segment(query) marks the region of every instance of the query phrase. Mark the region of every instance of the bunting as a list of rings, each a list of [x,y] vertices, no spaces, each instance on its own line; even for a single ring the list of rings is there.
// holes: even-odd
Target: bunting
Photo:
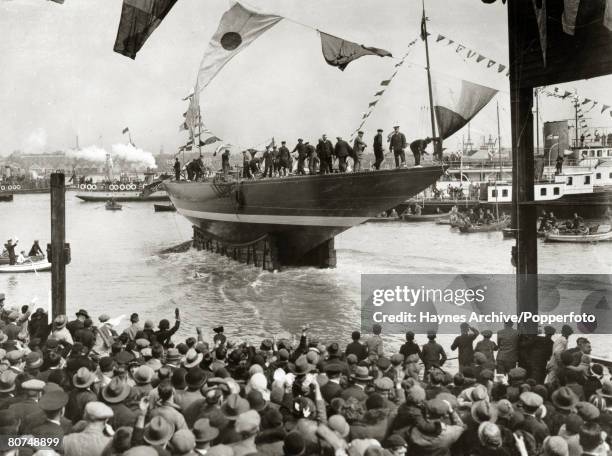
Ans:
[[[376,55],[380,57],[392,57],[392,54],[386,50],[373,47],[368,47],[319,31],[321,39],[322,49],[323,55],[326,61],[329,65],[337,67],[343,72],[349,63],[364,56],[371,55]]]
[[[385,88],[377,91],[374,95],[374,99],[368,105],[368,110],[362,114],[361,120],[359,126],[352,132],[351,137],[351,141],[353,140],[354,136],[363,126],[375,108],[388,87],[391,83],[398,73],[399,69],[404,63],[411,51],[412,46],[419,40],[414,38],[408,45],[407,51],[398,63],[394,65],[394,71],[389,78],[384,80],[380,82],[380,86]]]

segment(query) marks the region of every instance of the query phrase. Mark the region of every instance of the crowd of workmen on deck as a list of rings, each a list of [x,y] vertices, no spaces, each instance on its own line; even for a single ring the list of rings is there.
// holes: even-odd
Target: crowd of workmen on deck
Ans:
[[[95,317],[82,308],[71,321],[64,315],[56,316],[50,325],[45,309],[9,308],[0,293],[0,451],[15,451],[16,436],[21,436],[19,454],[82,456],[122,455],[131,456],[182,455],[186,456],[307,455],[395,456],[399,455],[474,456],[571,456],[608,454],[612,423],[612,383],[605,367],[592,361],[590,341],[580,336],[570,345],[573,329],[565,325],[557,338],[553,327],[544,327],[544,334],[523,334],[508,323],[495,334],[463,324],[449,349],[458,351],[458,372],[450,372],[448,356],[432,331],[423,345],[417,344],[415,334],[407,331],[405,344],[392,351],[377,324],[365,338],[355,330],[350,341],[332,340],[324,344],[305,325],[298,340],[267,338],[256,343],[239,341],[226,335],[223,327],[214,327],[212,338],[199,328],[180,342],[181,316],[176,308],[174,325],[167,318],[156,323],[132,313],[128,327],[104,314]]]
[[[337,136],[335,146],[325,133],[318,140],[316,145],[299,138],[291,151],[286,141],[281,141],[280,148],[272,141],[261,154],[253,149],[242,151],[242,178],[282,177],[287,175],[326,174],[335,172],[346,173],[349,169],[349,157],[352,162],[352,172],[359,172],[365,170],[364,155],[368,147],[363,131],[359,131],[352,144]],[[393,131],[387,136],[388,152],[386,151],[383,129],[378,129],[372,143],[375,160],[371,167],[379,170],[387,153],[393,153],[396,168],[406,167],[406,149],[409,148],[414,157],[414,166],[420,166],[427,147],[431,143],[438,144],[437,140],[429,138],[421,139],[408,143],[399,126],[395,126]],[[182,166],[177,156],[174,166],[175,180],[180,180],[182,171],[185,171],[187,180],[198,180],[213,170],[207,170],[201,155]],[[230,161],[230,150],[226,148],[221,155],[223,173],[228,174],[231,168]],[[434,159],[441,160],[441,153],[434,152]],[[294,172],[294,160],[298,161]]]

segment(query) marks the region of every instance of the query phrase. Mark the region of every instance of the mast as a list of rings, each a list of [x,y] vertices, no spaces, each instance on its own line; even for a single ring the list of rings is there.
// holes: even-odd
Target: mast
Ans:
[[[499,102],[497,101],[496,109],[497,117],[497,124],[498,136],[497,140],[498,144],[498,155],[499,159],[500,175],[499,180],[503,179],[502,178],[502,172],[501,149],[501,143],[499,113]],[[499,212],[498,197],[497,178],[496,181],[496,218],[499,223]]]
[[[201,129],[202,123],[201,114],[201,110],[199,104],[198,105],[198,144],[199,156],[202,156],[201,145]]]
[[[536,155],[539,154],[539,138],[540,134],[539,127],[539,90],[537,87],[535,90],[536,116]]]
[[[579,142],[578,131],[578,106],[579,106],[577,97],[574,98],[575,119],[575,147],[578,147]]]
[[[430,62],[428,44],[428,36],[426,23],[425,6],[424,4],[425,0],[422,0],[423,11],[422,18],[422,37],[425,43],[426,57],[426,67],[428,83],[428,90],[430,109],[430,115],[432,135],[432,139],[436,137],[436,130],[435,115],[433,106],[433,102],[432,83],[430,69]],[[442,148],[441,137],[439,142],[434,144],[434,152],[437,146],[441,152]],[[440,160],[443,158],[439,156]]]

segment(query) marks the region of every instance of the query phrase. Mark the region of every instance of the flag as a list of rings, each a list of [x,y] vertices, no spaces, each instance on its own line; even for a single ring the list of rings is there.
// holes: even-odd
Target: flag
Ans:
[[[149,37],[164,19],[176,2],[178,0],[123,0],[121,16],[114,47],[114,51],[130,58],[135,59],[136,55]]]
[[[377,55],[381,57],[392,57],[392,54],[386,50],[373,47],[369,47],[345,40],[323,32],[319,31],[321,39],[323,56],[329,65],[337,67],[343,71],[347,67],[349,63],[363,56],[370,55]]]
[[[589,99],[584,99],[583,103],[581,104],[583,105],[587,104],[592,101]]]
[[[369,102],[369,106],[370,108],[375,106],[377,104],[378,100],[377,100],[375,101],[374,101],[370,103]]]
[[[489,59],[489,61],[487,63],[487,67],[490,68],[497,63],[493,60]]]
[[[201,62],[198,74],[198,90],[203,90],[229,61],[248,46],[261,35],[283,19],[279,16],[259,13],[251,10],[239,3],[235,3],[230,9],[223,14],[220,23],[205,52]]]
[[[533,4],[538,26],[539,31],[540,45],[542,52],[543,61],[544,67],[546,67],[547,61],[547,17],[546,0],[533,0]]]
[[[129,132],[129,128],[127,127],[123,129],[122,134],[125,134]]]
[[[383,80],[380,85],[383,86],[387,86],[389,85],[391,81],[389,80]]]
[[[488,104],[498,91],[494,89],[467,81],[443,76],[436,76],[433,81],[434,99],[434,111],[436,115],[439,131],[440,138],[446,139],[459,130],[471,120],[482,108]]]
[[[459,53],[466,49],[466,47],[461,44],[459,44],[456,49],[456,53]]]
[[[383,90],[382,90],[378,92],[374,95],[377,96],[381,96],[383,95],[385,91]]]
[[[57,3],[62,4],[64,3],[64,0],[51,0]]]
[[[445,39],[445,37],[439,34],[438,34],[436,42],[439,42]]]
[[[479,54],[476,60],[478,64],[479,63],[481,62],[481,61],[486,59],[486,57],[480,54]]]
[[[189,104],[185,117],[185,123],[190,132],[192,136],[194,136],[196,128],[200,126],[201,119],[200,118],[199,93],[200,93],[197,81],[194,90],[194,96],[190,97]]]
[[[468,49],[467,58],[469,59],[473,57],[473,56],[477,54],[475,51],[469,50]]]
[[[610,108],[610,106],[606,105],[604,105],[601,110],[602,115],[604,111]]]
[[[565,91],[564,95],[561,98],[565,99],[566,98],[570,96],[571,94],[571,92]]]
[[[498,69],[498,73],[502,73],[506,68],[506,66],[501,64],[499,64]]]
[[[204,146],[212,144],[216,142],[221,141],[221,139],[215,136],[212,136],[203,141],[200,140],[200,146]]]

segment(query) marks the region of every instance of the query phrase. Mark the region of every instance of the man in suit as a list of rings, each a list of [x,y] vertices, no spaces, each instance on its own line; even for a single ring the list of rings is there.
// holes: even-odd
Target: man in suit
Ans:
[[[178,181],[180,180],[181,165],[179,160],[177,156],[175,159],[175,161],[173,167],[175,175],[175,180]]]
[[[37,379],[31,379],[21,383],[21,388],[24,392],[21,400],[10,405],[9,408],[15,415],[17,419],[21,422],[20,430],[21,434],[30,431],[24,427],[24,422],[26,418],[33,415],[42,414],[42,411],[38,403],[38,400],[45,385],[45,383]]]
[[[303,139],[299,137],[298,143],[295,147],[292,152],[297,152],[298,165],[297,174],[300,175],[304,175],[305,173],[304,165],[308,154],[306,149],[306,145],[303,143]]]
[[[369,375],[368,367],[362,366],[357,366],[354,373],[351,377],[353,384],[347,388],[342,392],[340,397],[345,400],[347,400],[352,397],[361,402],[365,402],[368,396],[365,390],[369,383],[372,381],[373,377]]]
[[[352,154],[352,150],[350,146],[346,141],[341,138],[343,137],[337,137],[337,142],[334,150],[334,154],[337,158],[339,163],[339,172],[346,172],[347,168],[347,157]]]
[[[379,170],[381,165],[384,160],[383,135],[382,135],[383,129],[378,129],[375,137],[374,138],[373,148],[375,156],[375,161],[374,166],[376,170]]]
[[[399,131],[400,128],[397,124],[394,128],[394,131],[389,138],[390,150],[394,153],[396,168],[398,168],[405,165],[406,158],[405,157],[405,149],[407,145],[407,141],[405,135]]]
[[[359,331],[354,331],[351,336],[353,341],[347,345],[345,351],[345,355],[354,354],[357,358],[359,362],[366,358],[368,354],[367,347],[360,342],[361,335]]]
[[[292,170],[291,167],[291,154],[289,150],[286,146],[286,141],[282,141],[279,150],[279,175],[281,175],[286,176],[289,171],[290,174]]]
[[[87,311],[81,308],[76,314],[76,319],[67,323],[66,327],[70,333],[73,339],[75,338],[76,332],[84,327],[84,322],[89,316]]]
[[[363,138],[364,132],[359,130],[357,138],[355,138],[353,147],[354,157],[353,155],[354,163],[353,172],[357,172],[361,171],[361,163],[363,159],[364,150],[367,146]]]
[[[331,403],[332,399],[339,397],[342,393],[343,389],[340,383],[341,376],[343,372],[343,367],[338,363],[330,363],[325,366],[325,372],[329,380],[326,384],[321,387],[321,393],[323,397],[328,404]]]
[[[319,158],[320,162],[320,174],[332,173],[332,163],[334,151],[333,145],[324,133],[317,146],[317,154]]]
[[[44,393],[39,402],[39,406],[44,413],[44,418],[28,422],[27,427],[29,433],[39,438],[59,438],[59,445],[50,447],[57,451],[62,452],[62,444],[64,435],[70,433],[72,426],[72,422],[63,416],[64,408],[68,401],[68,395],[63,391],[58,389]]]

